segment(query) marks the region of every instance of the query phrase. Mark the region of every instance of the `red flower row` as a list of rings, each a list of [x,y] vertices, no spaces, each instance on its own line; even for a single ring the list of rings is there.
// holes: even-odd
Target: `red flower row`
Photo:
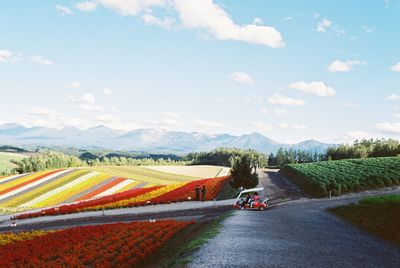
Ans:
[[[180,222],[172,220],[153,222],[143,222],[121,223],[102,225],[71,228],[51,233],[25,241],[20,241],[0,247],[0,267],[93,267],[131,267],[136,266],[145,258],[152,254],[176,233],[193,222]]]
[[[66,205],[62,205],[60,206],[42,210],[38,212],[29,213],[21,214],[16,217],[17,219],[21,219],[37,217],[42,216],[49,215],[68,214],[78,212],[85,208],[104,205],[118,201],[135,197],[152,191],[158,189],[163,186],[153,186],[155,187],[141,188],[137,188],[107,196],[101,197],[96,199],[83,201],[82,202]]]

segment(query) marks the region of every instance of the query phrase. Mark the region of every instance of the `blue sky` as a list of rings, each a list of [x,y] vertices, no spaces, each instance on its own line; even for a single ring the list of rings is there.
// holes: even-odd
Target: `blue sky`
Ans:
[[[362,1],[300,1],[230,0],[104,0],[82,1],[9,1],[0,1],[0,89],[2,100],[0,108],[0,123],[12,122],[30,126],[62,127],[71,126],[82,128],[104,125],[124,131],[145,127],[213,133],[243,134],[257,131],[280,142],[295,142],[310,139],[332,142],[350,141],[366,137],[400,138],[400,1],[386,0]]]

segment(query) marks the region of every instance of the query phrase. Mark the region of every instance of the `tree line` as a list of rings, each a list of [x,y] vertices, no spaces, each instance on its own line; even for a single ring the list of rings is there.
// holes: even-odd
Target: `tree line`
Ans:
[[[280,148],[276,154],[271,153],[268,157],[268,167],[281,167],[287,164],[317,162],[322,161],[328,159],[326,154],[310,151],[303,150],[287,149]]]
[[[327,160],[335,160],[357,158],[382,157],[399,156],[400,154],[400,143],[398,140],[390,139],[364,139],[360,141],[356,140],[352,145],[343,144],[329,148],[327,151]]]

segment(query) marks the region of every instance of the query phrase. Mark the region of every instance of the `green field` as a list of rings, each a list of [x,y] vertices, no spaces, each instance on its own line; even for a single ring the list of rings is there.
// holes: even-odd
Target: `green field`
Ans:
[[[166,185],[175,183],[180,182],[185,182],[205,178],[210,174],[210,170],[203,168],[201,173],[194,165],[192,173],[190,173],[186,169],[183,175],[178,173],[182,172],[180,166],[175,169],[168,169],[169,172],[157,170],[158,169],[154,167],[134,166],[96,166],[94,167],[84,168],[89,169],[108,174],[115,176],[119,176],[138,180],[155,184],[156,185]],[[211,167],[212,171],[216,175],[221,167]]]
[[[13,160],[18,160],[23,158],[27,156],[20,154],[16,153],[0,152],[0,173],[5,172],[10,172],[13,168],[17,167],[12,163],[9,161]]]
[[[281,169],[282,174],[291,180],[305,192],[311,196],[318,197],[328,196],[331,190],[333,195],[339,195],[343,193],[367,190],[380,188],[397,185],[400,185],[400,157],[382,157],[380,158],[354,159],[331,161],[324,161],[316,163],[298,164],[290,164]]]
[[[361,199],[358,203],[331,209],[331,211],[339,217],[352,223],[358,227],[385,239],[400,245],[399,218],[400,220],[400,194],[395,195],[377,196],[368,197]]]

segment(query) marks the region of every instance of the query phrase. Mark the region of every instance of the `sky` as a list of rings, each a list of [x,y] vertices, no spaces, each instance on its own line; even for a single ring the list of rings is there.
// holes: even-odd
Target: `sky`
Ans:
[[[56,1],[2,0],[0,4],[0,124],[9,123],[57,128],[71,126],[83,129],[103,125],[122,131],[127,131],[139,128],[156,128],[192,132],[243,134],[258,132],[279,142],[293,143],[310,139],[326,142],[349,142],[363,138],[400,138],[400,1],[388,0],[340,0],[336,1],[300,0],[118,0]]]

